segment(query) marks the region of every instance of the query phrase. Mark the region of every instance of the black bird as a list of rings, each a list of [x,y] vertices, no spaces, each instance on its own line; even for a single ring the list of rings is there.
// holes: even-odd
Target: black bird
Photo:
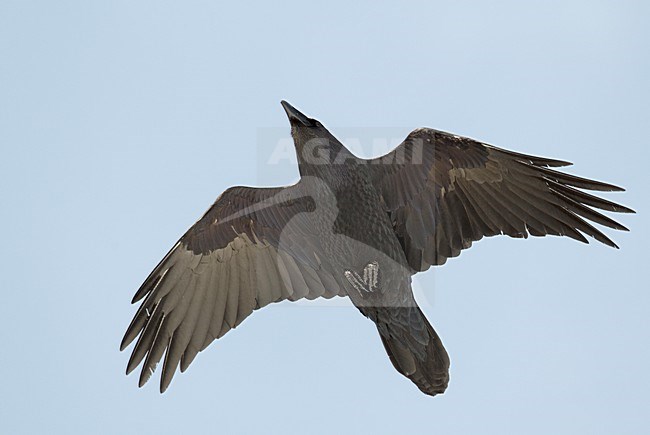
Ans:
[[[449,359],[440,339],[415,302],[411,288],[411,275],[444,263],[481,238],[502,234],[515,237],[562,235],[587,243],[586,234],[611,247],[618,247],[588,220],[620,231],[628,229],[593,208],[633,214],[633,210],[582,191],[623,191],[616,186],[563,173],[550,168],[568,166],[569,162],[515,153],[467,138],[427,128],[415,129],[396,149],[383,157],[367,160],[356,157],[317,120],[309,118],[283,100],[291,126],[301,178],[294,186],[266,188],[233,187],[223,192],[205,214],[180,239],[146,279],[133,298],[133,303],[143,300],[121,343],[122,350],[139,336],[128,363],[127,374],[144,361],[139,384],[144,385],[165,353],[160,386],[161,393],[166,390],[178,366],[184,372],[200,351],[238,325],[255,310],[276,301],[347,295],[359,310],[376,324],[379,335],[394,367],[428,396],[444,392],[449,380]]]

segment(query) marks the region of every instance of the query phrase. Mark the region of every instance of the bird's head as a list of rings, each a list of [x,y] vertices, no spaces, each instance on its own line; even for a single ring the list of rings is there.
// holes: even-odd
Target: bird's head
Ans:
[[[281,103],[289,119],[291,126],[291,132],[298,157],[298,161],[301,166],[331,164],[342,157],[341,153],[349,154],[349,152],[318,120],[308,117],[284,100]]]

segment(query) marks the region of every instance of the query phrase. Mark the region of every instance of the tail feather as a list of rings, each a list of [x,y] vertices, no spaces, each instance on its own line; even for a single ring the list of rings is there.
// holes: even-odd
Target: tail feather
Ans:
[[[450,363],[448,355],[439,337],[418,307],[399,307],[395,308],[380,308],[377,313],[376,323],[384,346],[392,363],[397,370],[416,384],[421,391],[432,396],[443,393],[447,387],[449,379],[449,369]]]

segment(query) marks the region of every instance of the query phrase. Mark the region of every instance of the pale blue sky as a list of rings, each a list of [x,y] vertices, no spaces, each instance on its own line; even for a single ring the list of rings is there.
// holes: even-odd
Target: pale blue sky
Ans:
[[[0,304],[0,430],[7,433],[423,433],[647,433],[649,429],[650,293],[647,287],[648,119],[650,113],[649,2],[639,1],[475,1],[267,3],[191,1],[5,1],[0,2],[0,159],[2,300]],[[165,395],[158,394],[158,376],[143,389],[137,389],[137,377],[123,375],[129,354],[118,352],[119,341],[136,308],[128,303],[141,282],[179,236],[230,185],[285,184],[296,180],[298,169],[289,162],[266,164],[278,137],[289,131],[279,100],[286,99],[343,137],[389,131],[399,139],[416,127],[427,126],[475,137],[505,148],[574,161],[573,173],[621,185],[629,191],[606,196],[638,210],[636,216],[619,216],[632,233],[609,232],[621,250],[556,238],[528,240],[485,239],[441,268],[415,278],[424,311],[441,336],[452,358],[451,383],[444,396],[428,398],[392,368],[373,325],[348,304],[277,305],[261,310],[198,357],[186,374],[178,375]]]

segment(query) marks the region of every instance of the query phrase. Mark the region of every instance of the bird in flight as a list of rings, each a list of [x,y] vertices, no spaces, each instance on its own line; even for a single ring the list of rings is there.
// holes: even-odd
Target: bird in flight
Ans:
[[[148,276],[131,301],[141,303],[121,342],[121,351],[138,338],[127,365],[127,374],[143,363],[138,385],[145,385],[164,354],[159,391],[166,391],[179,365],[183,373],[198,354],[214,341],[236,327],[255,310],[277,301],[347,296],[362,314],[375,323],[383,345],[396,370],[411,380],[423,393],[431,396],[445,392],[449,378],[449,359],[443,344],[415,301],[411,286],[412,275],[442,264],[482,238],[501,234],[517,238],[551,235],[567,236],[587,244],[586,235],[617,249],[616,244],[589,222],[624,231],[628,229],[594,209],[633,214],[633,210],[584,191],[623,191],[614,185],[569,175],[553,168],[571,165],[567,162],[517,153],[431,128],[414,129],[398,147],[382,157],[366,160],[355,156],[321,124],[282,100],[290,122],[301,178],[296,184],[283,187],[232,187],[222,193],[204,215],[186,232]]]

